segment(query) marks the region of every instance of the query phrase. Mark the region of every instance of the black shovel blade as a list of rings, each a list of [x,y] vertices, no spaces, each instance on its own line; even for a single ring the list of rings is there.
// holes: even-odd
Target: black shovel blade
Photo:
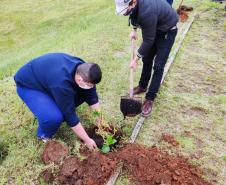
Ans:
[[[121,112],[123,113],[124,117],[128,116],[129,117],[133,117],[141,113],[142,101],[143,100],[139,97],[129,98],[131,97],[125,96],[123,97],[121,97],[120,108]]]

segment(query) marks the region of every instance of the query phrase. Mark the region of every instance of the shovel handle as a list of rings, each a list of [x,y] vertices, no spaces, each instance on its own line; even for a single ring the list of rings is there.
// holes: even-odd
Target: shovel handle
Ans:
[[[179,5],[179,11],[183,2],[183,0],[181,0],[180,4]]]
[[[133,88],[134,84],[133,86],[134,79],[133,75],[134,69],[132,68],[130,68],[130,98],[134,97],[133,96]],[[135,54],[135,41],[133,38],[131,41],[131,62],[134,58]]]

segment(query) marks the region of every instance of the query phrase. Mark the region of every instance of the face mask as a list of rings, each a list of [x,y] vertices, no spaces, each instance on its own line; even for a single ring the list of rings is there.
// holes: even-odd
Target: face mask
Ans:
[[[120,10],[122,11],[115,14],[121,15],[125,15],[125,14],[127,11],[128,7],[127,7],[122,10]]]
[[[130,15],[132,13],[133,9],[129,10],[128,10],[122,15],[126,16]]]
[[[83,85],[79,85],[80,88],[85,89],[89,89],[93,88],[85,84]]]
[[[127,16],[133,14],[137,9],[137,4],[135,7],[131,8],[131,9],[126,11],[124,14],[124,16]]]

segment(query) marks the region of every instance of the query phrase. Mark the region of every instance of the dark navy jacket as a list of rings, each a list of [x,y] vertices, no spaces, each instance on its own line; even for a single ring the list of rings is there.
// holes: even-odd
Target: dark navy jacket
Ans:
[[[49,53],[34,59],[29,62],[20,68],[13,78],[18,86],[19,85],[44,92],[51,96],[55,101],[59,108],[62,112],[64,116],[65,121],[72,127],[79,123],[79,119],[75,112],[76,105],[83,101],[87,102],[90,106],[98,102],[98,98],[95,87],[91,89],[82,89],[75,83],[74,78],[75,73],[78,66],[84,62],[82,59],[62,53]]]
[[[156,32],[160,31],[162,32],[166,32],[168,31],[177,24],[178,20],[178,16],[176,12],[169,4],[166,0],[139,0],[138,3],[133,11],[130,16],[130,20],[131,24],[135,27],[140,27],[142,31],[142,35],[143,41],[139,49],[138,50],[138,56],[141,57],[147,57],[149,54],[151,48],[154,43],[156,34]]]
[[[173,0],[167,0],[167,1],[172,7],[173,1]]]

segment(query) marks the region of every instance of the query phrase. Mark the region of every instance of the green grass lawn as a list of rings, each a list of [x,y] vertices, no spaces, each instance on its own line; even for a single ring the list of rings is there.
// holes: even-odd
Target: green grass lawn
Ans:
[[[14,82],[11,77],[20,66],[32,58],[47,52],[64,52],[79,56],[87,61],[92,61],[100,64],[103,70],[103,80],[98,88],[103,111],[107,122],[120,125],[124,124],[128,137],[137,118],[130,119],[124,122],[119,109],[120,96],[128,90],[128,68],[130,56],[130,44],[128,37],[130,29],[127,25],[127,18],[116,16],[114,12],[114,1],[104,0],[77,1],[73,0],[61,1],[57,0],[35,1],[2,0],[0,8],[0,95],[0,184],[40,184],[39,175],[46,167],[41,163],[40,156],[44,146],[42,142],[36,140],[35,136],[37,124],[33,122],[33,116],[16,95]],[[199,6],[197,12],[202,12],[199,19],[195,21],[175,62],[171,69],[156,101],[152,117],[146,121],[137,142],[150,146],[154,144],[173,153],[178,152],[159,140],[161,134],[166,132],[175,135],[182,147],[179,152],[188,157],[195,163],[204,169],[206,178],[222,185],[224,181],[225,154],[225,125],[226,103],[224,86],[225,82],[225,63],[226,59],[225,44],[225,20],[223,13],[223,6],[205,0],[203,5]],[[71,153],[76,155],[80,143],[67,126],[63,125],[55,138],[70,146]],[[91,118],[84,104],[78,111],[83,123],[87,125],[91,124]],[[131,184],[126,177],[121,177],[116,184]],[[201,1],[193,0],[185,3],[195,7],[199,5]],[[138,81],[141,64],[136,72],[136,82]],[[7,150],[9,155],[2,158]],[[175,6],[180,2],[175,1]],[[192,133],[187,135],[185,131]],[[199,155],[196,159],[193,155]]]

